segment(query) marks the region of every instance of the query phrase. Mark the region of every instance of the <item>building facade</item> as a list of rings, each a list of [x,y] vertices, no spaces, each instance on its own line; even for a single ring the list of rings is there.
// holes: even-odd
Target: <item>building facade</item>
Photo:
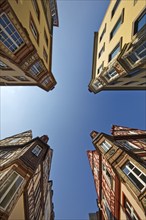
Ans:
[[[54,220],[54,215],[52,199],[53,192],[52,189],[52,181],[49,180],[49,176],[51,167],[51,163],[53,150],[49,146],[47,143],[49,138],[45,135],[41,137],[32,138],[32,131],[28,131],[4,139],[0,141],[0,219],[3,220],[9,219],[10,220],[48,220]]]
[[[114,125],[112,128],[112,135],[108,135],[104,133],[99,133],[95,131],[91,132],[92,141],[95,148],[95,150],[87,152],[88,157],[93,176],[98,199],[99,217],[100,220],[117,220],[121,219],[136,220],[142,220],[146,218],[146,131],[119,126]]]
[[[27,85],[31,86],[36,85],[47,91],[52,90],[56,84],[56,81],[51,71],[52,67],[52,54],[53,32],[53,26],[58,26],[58,17],[56,0],[32,0],[28,1],[24,0],[0,0],[0,23],[1,27],[0,50],[0,86],[22,85],[21,86]]]
[[[92,73],[91,80],[88,87],[90,92],[97,93],[103,90],[142,90],[146,89],[146,16],[145,1],[135,0],[126,1],[118,0],[111,0],[110,3],[100,27],[98,32],[95,32],[94,37],[93,56]]]

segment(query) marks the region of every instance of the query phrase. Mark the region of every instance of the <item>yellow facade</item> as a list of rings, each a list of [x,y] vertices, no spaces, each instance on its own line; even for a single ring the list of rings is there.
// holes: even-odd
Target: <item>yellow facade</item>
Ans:
[[[18,1],[13,0],[9,0],[9,2],[11,6],[15,12],[19,20],[23,26],[27,31],[32,42],[36,49],[38,53],[40,58],[43,59],[44,62],[47,69],[51,64],[49,62],[47,63],[43,56],[43,47],[45,47],[45,49],[48,53],[48,56],[51,56],[50,52],[51,42],[51,33],[49,33],[49,28],[48,28],[43,9],[41,1],[37,1],[40,12],[40,19],[38,20],[34,7],[32,1],[21,0],[17,2]],[[30,23],[29,25],[30,16],[30,12],[31,14],[37,29],[39,33],[39,45],[36,41],[30,29]],[[46,30],[48,41],[48,48],[47,45],[45,43],[44,38],[44,29]],[[50,22],[51,23],[51,14],[49,14],[50,20]],[[50,25],[50,29],[51,28],[51,24]]]
[[[19,46],[17,40],[14,40],[13,35],[9,33],[6,29],[6,27],[2,26],[2,33],[6,34],[2,40],[0,44],[1,49],[0,70],[0,85],[37,85],[42,88],[48,91],[53,89],[56,83],[56,81],[51,71],[52,67],[52,50],[53,26],[58,26],[58,16],[57,9],[56,0],[43,0],[45,1],[33,0],[28,1],[24,0],[8,0],[6,1],[2,0],[0,4],[1,10],[1,19],[5,21],[7,16],[9,22],[9,26],[11,23],[11,28],[14,27],[13,33],[17,33],[23,42]],[[9,39],[13,45],[18,47],[14,51],[6,44]],[[54,13],[56,17],[54,19]],[[18,39],[18,35],[16,38]]]
[[[125,205],[121,203],[123,203],[123,195],[126,195],[127,199],[128,198],[130,206],[129,205],[129,209],[131,206],[131,212],[135,213],[135,215],[139,217],[139,218],[143,220],[146,217],[144,212],[142,208],[138,203],[137,195],[132,194],[122,182],[121,183],[121,196],[120,194],[121,199],[120,204],[121,202],[120,211],[120,218],[122,219],[126,219],[127,217],[125,211],[122,207]]]
[[[110,3],[103,20],[99,29],[95,34],[94,41],[93,62],[92,71],[92,75],[91,80],[89,86],[89,90],[95,93],[99,90],[101,86],[101,90],[109,86],[109,90],[110,88],[109,84],[113,80],[107,80],[105,77],[106,72],[112,68],[113,64],[120,54],[125,45],[129,44],[133,41],[135,36],[134,29],[135,22],[145,9],[145,0],[141,0],[135,1],[134,0],[124,1],[123,0],[119,1],[112,0]],[[121,76],[126,75],[128,71],[125,67],[124,64],[118,63],[116,68],[119,67]],[[118,53],[110,61],[110,55],[114,49],[118,44],[119,42],[120,48]],[[135,81],[132,86],[138,86],[138,79],[140,83],[141,77],[137,76],[133,81]],[[94,84],[98,78],[101,85],[97,89]],[[142,76],[146,75],[146,66],[142,67],[144,71]],[[127,82],[131,82],[126,79],[122,79],[122,81]],[[113,89],[117,87],[119,84],[113,86],[112,84]],[[124,87],[124,84],[120,84],[119,85]],[[119,83],[121,82],[121,77],[119,79]],[[114,8],[118,4],[115,10],[114,12]],[[117,78],[114,79],[118,79],[118,75]],[[116,3],[119,2],[119,4]]]

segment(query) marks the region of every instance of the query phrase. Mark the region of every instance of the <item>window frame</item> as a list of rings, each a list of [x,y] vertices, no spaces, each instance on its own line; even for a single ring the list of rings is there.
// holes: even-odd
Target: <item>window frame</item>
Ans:
[[[121,1],[122,0],[117,0],[116,3],[115,3],[113,8],[111,12],[111,20],[114,16],[114,14],[115,14],[118,7]]]
[[[44,47],[43,48],[43,56],[46,62],[47,64],[48,62],[48,55]]]
[[[136,216],[135,220],[137,217],[137,220],[140,220],[139,216],[131,204],[123,192],[123,206],[125,210],[125,212],[128,217],[129,218],[134,219],[132,218]],[[128,202],[128,207],[130,211],[131,209],[131,214],[128,212],[126,206]]]
[[[102,70],[103,72],[104,66],[104,62],[102,62],[102,63],[99,67],[97,71],[98,76],[100,73],[101,75]]]
[[[111,189],[113,189],[113,177],[109,172],[106,166],[106,164],[102,164],[102,167],[103,175],[107,181],[107,182]]]
[[[126,165],[125,163],[124,166],[122,168],[123,173],[127,176],[127,177],[133,184],[137,189],[141,191],[141,192],[145,190],[146,186],[145,187],[145,183],[140,177],[142,174],[145,178],[146,176],[146,175],[130,161],[127,161]],[[144,188],[140,189],[140,186],[139,188],[136,182],[134,182],[134,180],[130,177],[129,176],[131,173],[138,181],[139,182],[144,186],[142,187]],[[140,172],[139,176],[138,174],[135,174],[137,173],[132,170],[136,169]],[[128,165],[131,164],[129,165],[134,167],[130,168]]]
[[[39,22],[40,22],[40,12],[39,7],[37,1],[38,0],[32,0],[32,4],[36,14]]]
[[[39,33],[36,26],[32,16],[30,12],[29,25],[29,27],[33,36],[37,43],[38,45],[39,43]]]
[[[16,191],[15,191],[7,203],[3,208],[0,203],[0,207],[4,210],[6,210],[9,205],[14,198],[17,193],[19,190],[24,181],[24,179],[20,174],[15,171],[13,171],[7,178],[4,183],[1,189],[2,191],[6,185],[8,182],[7,182],[10,177],[15,173],[17,174],[17,175],[13,181],[8,186],[6,190],[2,196],[1,199],[1,203],[2,203],[4,199],[5,199],[9,192],[12,188],[18,179],[21,178],[21,181],[17,187]]]
[[[117,21],[112,29],[112,31],[110,33],[110,42],[112,40],[114,36],[117,32],[120,27],[124,21],[124,9],[123,9],[121,14]]]
[[[103,30],[99,38],[99,42],[101,42],[106,31],[106,27],[107,25],[106,22]]]
[[[106,79],[109,81],[114,78],[117,77],[119,75],[114,68],[111,68],[111,69],[107,70],[106,74],[105,74]],[[114,71],[112,72],[112,70]],[[114,73],[114,75],[112,75]],[[111,74],[111,75],[110,75]]]
[[[105,43],[104,43],[98,54],[98,59],[99,59],[105,50]]]
[[[5,26],[1,26],[1,33],[5,33],[3,34],[6,35],[7,38],[1,37],[4,38],[4,41],[1,40],[2,44],[10,51],[14,54],[17,53],[18,49],[19,51],[21,47],[25,44],[24,39],[23,39],[18,31],[5,12],[3,12],[0,16],[2,22],[3,20],[4,25],[7,25],[4,27]],[[6,18],[2,18],[3,15]],[[13,39],[16,38],[17,40]],[[4,43],[5,42],[7,43]]]
[[[48,48],[48,39],[47,34],[45,28],[44,31],[44,38],[47,46]]]
[[[32,149],[32,151],[31,152],[36,156],[38,157],[43,149],[41,146],[37,145]]]
[[[106,152],[113,146],[106,140],[104,140],[100,145],[102,149]]]
[[[38,60],[30,66],[28,70],[29,74],[35,78],[37,78],[44,70],[42,63],[42,61],[40,60]],[[33,69],[35,69],[36,72],[35,73]],[[39,69],[40,67],[40,71]]]
[[[116,45],[110,53],[108,57],[108,62],[110,62],[117,57],[120,52],[121,52],[122,44],[122,37],[121,39]],[[112,57],[112,54],[116,53],[115,52],[119,47],[119,51]]]
[[[144,15],[145,17],[146,15],[146,9],[144,9],[140,14],[139,16],[138,14],[138,16],[133,23],[133,36],[139,33],[144,27],[145,25],[146,27],[146,24],[144,24],[144,26],[139,29],[141,30],[138,30],[138,23]]]

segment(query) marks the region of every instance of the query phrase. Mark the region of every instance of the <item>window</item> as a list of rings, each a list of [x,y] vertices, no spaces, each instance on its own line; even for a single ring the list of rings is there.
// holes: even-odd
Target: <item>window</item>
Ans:
[[[113,179],[108,170],[107,171],[107,167],[103,164],[103,168],[102,166],[103,170],[103,173],[106,178],[106,180],[110,183],[111,189],[113,186]]]
[[[134,25],[134,35],[141,30],[144,26],[145,24],[146,26],[146,9],[139,17],[135,22]]]
[[[16,152],[14,151],[9,151],[11,150],[8,151],[0,150],[0,158],[2,159],[6,159],[10,158],[14,156]],[[2,166],[2,163],[1,164]]]
[[[13,144],[19,142],[17,141],[21,140],[21,138],[16,138],[11,140],[10,139],[9,144]]]
[[[102,86],[102,85],[99,81],[95,81],[93,85],[95,88],[98,88]]]
[[[114,68],[110,69],[106,74],[107,75],[105,75],[108,80],[109,80],[115,76],[118,75],[118,74]]]
[[[137,149],[138,147],[130,142],[125,140],[119,140],[116,142],[120,144],[129,150]]]
[[[118,30],[123,21],[122,20],[122,14],[116,23],[110,34],[110,40],[111,40]]]
[[[38,20],[40,20],[40,13],[38,5],[37,0],[32,0],[32,3],[34,8],[37,15]]]
[[[43,67],[40,61],[38,61],[33,65],[32,65],[29,71],[33,76],[37,76],[38,75],[43,71]]]
[[[42,150],[42,148],[38,145],[36,146],[35,147],[32,151],[33,154],[37,156],[39,156],[39,155]]]
[[[105,153],[106,152],[111,148],[111,144],[109,143],[105,140],[105,142],[104,140],[100,146],[104,149]]]
[[[146,184],[146,177],[144,173],[129,161],[122,169],[123,171],[126,175],[132,182],[140,191],[144,190],[146,187],[145,182]]]
[[[100,58],[102,54],[105,50],[105,44],[104,44],[99,53],[98,58]]]
[[[0,22],[1,28],[0,33],[1,37],[0,39],[3,44],[12,52],[14,52],[18,49],[20,48],[20,47],[24,42],[22,38],[19,34],[18,32],[12,23],[9,19],[7,15],[4,13],[2,13],[0,17]]]
[[[7,81],[15,81],[12,77],[8,76],[0,76],[0,78],[1,78]]]
[[[4,184],[2,186],[0,190],[0,199],[1,197],[0,203],[0,207],[4,209],[5,210],[10,203],[14,198],[15,194],[17,193],[19,189],[22,184],[23,180],[24,180],[22,176],[21,176],[17,173],[14,171],[6,180]]]
[[[9,68],[4,62],[0,61],[0,69],[9,69]]]
[[[106,31],[106,23],[105,26],[100,36],[99,41],[101,41]]]
[[[43,82],[44,85],[48,85],[50,82],[50,78],[48,76]]]
[[[44,31],[44,37],[47,47],[48,45],[48,39],[45,29]]]
[[[126,213],[128,216],[129,218],[130,216],[130,219],[136,220],[140,220],[136,212],[132,206],[127,199],[125,195],[124,196],[124,205]]]
[[[106,213],[107,216],[109,220],[113,220],[114,219],[109,206],[105,196],[103,194],[103,201]]]
[[[46,62],[48,62],[48,57],[47,53],[45,49],[43,49],[43,56]]]
[[[141,60],[145,58],[146,56],[146,42],[142,42],[144,43],[141,45],[136,49],[135,49],[133,53],[132,53],[127,57],[129,61],[133,64],[137,63],[136,62]]]
[[[109,55],[109,63],[120,51],[120,43],[118,43],[111,53]]]
[[[32,18],[31,13],[30,15],[30,28],[33,35],[37,42],[38,44],[39,42],[39,35],[36,27]]]
[[[98,69],[98,74],[100,74],[102,72],[103,68],[103,62]]]
[[[24,76],[15,76],[15,78],[21,81],[30,81]]]
[[[113,17],[116,11],[121,0],[117,0],[112,10],[111,15],[111,19]]]

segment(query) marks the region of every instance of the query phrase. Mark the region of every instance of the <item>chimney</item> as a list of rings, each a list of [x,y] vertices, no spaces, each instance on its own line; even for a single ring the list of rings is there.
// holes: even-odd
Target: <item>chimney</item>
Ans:
[[[43,142],[47,144],[47,143],[49,139],[50,138],[46,135],[41,136],[40,138]]]
[[[92,131],[90,134],[91,138],[93,139],[100,133],[96,131]]]

